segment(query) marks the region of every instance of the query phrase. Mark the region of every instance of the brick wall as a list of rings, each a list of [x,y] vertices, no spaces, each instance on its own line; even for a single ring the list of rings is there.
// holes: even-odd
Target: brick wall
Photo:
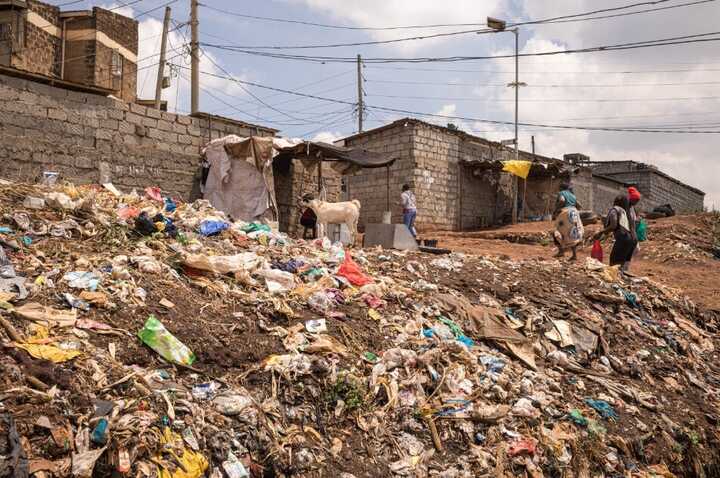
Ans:
[[[65,179],[80,183],[95,183],[109,180],[124,190],[155,185],[185,199],[189,199],[197,185],[201,145],[214,135],[237,134],[245,137],[254,134],[271,135],[270,131],[260,131],[235,124],[214,121],[210,130],[207,119],[196,118],[168,113],[96,95],[69,91],[25,80],[0,75],[0,177],[14,179],[33,180],[45,170],[59,171]]]

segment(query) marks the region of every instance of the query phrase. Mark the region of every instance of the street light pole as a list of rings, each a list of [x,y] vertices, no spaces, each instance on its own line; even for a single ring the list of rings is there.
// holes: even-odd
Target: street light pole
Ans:
[[[488,17],[487,20],[487,25],[495,32],[511,31],[515,37],[515,81],[507,85],[515,88],[515,107],[514,132],[515,160],[519,160],[519,138],[518,129],[519,107],[519,88],[525,84],[519,82],[519,28],[515,27],[510,29],[506,29],[506,21]],[[518,210],[517,200],[518,180],[515,176],[515,192],[513,200],[512,215],[512,220],[513,224],[517,222]]]
[[[519,157],[518,142],[518,126],[519,104],[519,90],[520,86],[519,79],[519,30],[517,27],[512,30],[515,36],[515,81],[514,85],[515,89],[515,123],[514,128],[515,150],[515,158],[517,161]]]

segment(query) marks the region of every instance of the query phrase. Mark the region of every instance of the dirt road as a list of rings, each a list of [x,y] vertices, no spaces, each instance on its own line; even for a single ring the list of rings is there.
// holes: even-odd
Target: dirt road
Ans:
[[[645,276],[671,287],[680,289],[695,302],[712,310],[720,310],[720,262],[710,254],[712,215],[690,215],[649,221],[649,240],[641,244],[640,251],[633,262],[631,272],[636,275]],[[462,233],[442,232],[424,235],[439,239],[439,246],[455,251],[496,256],[507,256],[513,259],[534,258],[555,262],[554,255],[556,251],[550,238],[550,232],[554,226],[549,221],[513,225],[496,229]],[[590,245],[579,250],[577,265],[568,261],[568,267],[580,267],[590,253]],[[603,242],[606,264],[612,247],[612,239]],[[586,237],[600,229],[599,225],[586,226]]]

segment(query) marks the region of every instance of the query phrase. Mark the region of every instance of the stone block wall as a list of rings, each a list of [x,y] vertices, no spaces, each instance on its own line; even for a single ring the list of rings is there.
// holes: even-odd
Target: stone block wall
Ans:
[[[654,172],[651,175],[649,192],[640,204],[642,211],[650,211],[657,206],[667,204],[671,204],[677,213],[689,213],[702,211],[704,206],[704,194],[694,188],[690,188],[665,175]]]
[[[79,183],[94,183],[110,181],[123,190],[156,185],[168,192],[185,200],[190,199],[197,187],[200,162],[200,148],[213,135],[236,134],[242,136],[273,134],[273,130],[258,130],[250,125],[213,121],[211,126],[207,119],[173,114],[92,94],[76,92],[17,78],[0,75],[0,178],[34,181],[43,171],[59,171],[63,179]]]
[[[302,235],[303,229],[299,222],[302,211],[299,205],[299,198],[306,194],[311,194],[318,198],[318,165],[295,159],[294,160],[276,161],[273,166],[274,179],[279,216],[279,231],[294,235]],[[341,200],[341,175],[334,171],[327,162],[321,164],[322,170],[322,186],[326,194],[326,200],[330,202],[336,202]]]
[[[346,177],[346,196],[350,199],[358,199],[361,203],[361,214],[359,223],[361,227],[369,223],[378,223],[382,221],[383,212],[387,210],[389,202],[393,222],[401,223],[402,219],[402,211],[399,203],[402,185],[406,183],[415,188],[414,164],[412,153],[412,141],[414,125],[404,126],[400,124],[390,128],[379,131],[372,132],[356,138],[350,138],[345,146],[363,148],[397,159],[389,169],[389,201],[388,200],[388,168],[365,169]]]
[[[582,168],[575,174],[573,174],[570,180],[574,193],[582,209],[587,210],[594,210],[593,180],[592,175],[592,170],[588,168]],[[555,181],[553,194],[557,194],[558,192],[560,180],[558,179]]]
[[[121,55],[122,74],[119,78],[112,75],[112,58],[114,49],[97,40],[94,69],[95,77],[95,85],[117,91],[116,96],[127,101],[135,101],[137,88],[137,64]],[[138,22],[132,19],[98,7],[93,9],[96,30],[137,56],[138,48]]]
[[[28,0],[28,10],[41,18],[39,26],[24,20],[24,43],[21,50],[14,55],[11,63],[13,67],[53,77],[60,77],[61,38],[48,32],[58,30],[60,25],[59,15],[60,9],[54,6],[33,0]]]
[[[595,176],[593,178],[593,206],[592,210],[596,213],[605,216],[613,204],[615,197],[626,192],[625,186],[620,182]]]
[[[545,177],[540,177],[536,178],[530,177],[529,176],[525,193],[525,206],[522,211],[521,215],[521,219],[525,219],[537,216],[543,216],[547,214],[552,214],[561,180],[559,178]],[[523,191],[522,181],[520,181],[521,184],[519,193],[522,197]]]

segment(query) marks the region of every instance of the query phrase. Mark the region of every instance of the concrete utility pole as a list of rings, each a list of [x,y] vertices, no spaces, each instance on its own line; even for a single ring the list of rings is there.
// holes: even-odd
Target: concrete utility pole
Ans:
[[[357,104],[358,112],[358,132],[363,132],[363,112],[364,108],[363,101],[362,71],[362,63],[361,56],[359,53],[357,56],[357,78],[358,100]]]
[[[198,0],[191,0],[191,86],[191,114],[196,114],[199,110],[199,77],[200,73],[199,68],[199,35],[198,31],[199,27],[198,12]]]
[[[166,63],[166,53],[167,39],[171,14],[171,9],[168,5],[165,10],[161,43],[160,57],[159,61],[155,97],[155,108],[159,110],[161,106],[161,95],[163,87],[164,71]]]

